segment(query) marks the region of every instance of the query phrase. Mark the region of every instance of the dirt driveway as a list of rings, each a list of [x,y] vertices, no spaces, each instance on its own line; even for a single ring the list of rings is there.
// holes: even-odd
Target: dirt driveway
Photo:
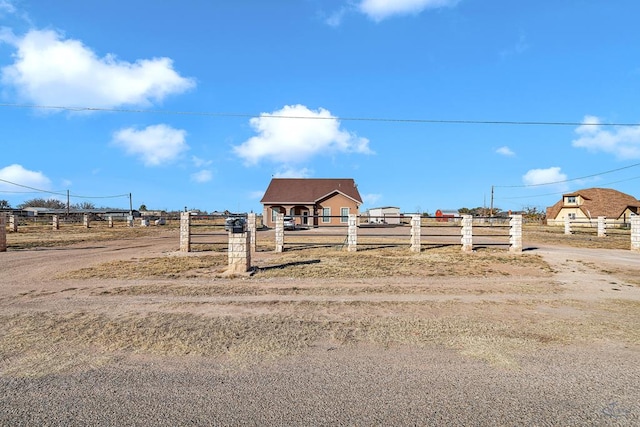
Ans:
[[[474,266],[466,275],[431,274],[416,263],[412,275],[299,278],[290,275],[297,267],[285,267],[251,277],[225,278],[215,274],[216,268],[185,272],[176,276],[122,277],[115,270],[144,265],[159,258],[173,263],[204,254],[177,254],[177,234],[172,231],[142,238],[0,253],[0,390],[0,424],[7,425],[467,425],[639,425],[640,412],[640,254],[622,250],[585,249],[528,243],[520,261],[493,254],[473,254],[466,260]],[[381,263],[390,256],[402,263],[441,260],[450,254],[407,256],[385,252],[373,259]],[[254,266],[272,266],[277,255],[262,251],[254,256]],[[115,271],[99,278],[83,278],[72,273],[91,268]],[[323,253],[316,256],[318,268],[344,260]]]

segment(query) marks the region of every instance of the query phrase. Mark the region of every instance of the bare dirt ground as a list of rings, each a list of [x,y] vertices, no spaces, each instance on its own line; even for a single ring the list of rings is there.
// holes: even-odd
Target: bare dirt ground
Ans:
[[[379,248],[353,254],[330,248],[289,251],[281,254],[261,250],[253,256],[253,276],[223,277],[226,260],[224,252],[178,253],[177,230],[159,230],[116,240],[82,239],[69,245],[26,245],[0,255],[0,424],[13,425],[488,425],[639,425],[640,416],[640,254],[623,249],[598,249],[570,246],[543,238],[525,241],[525,251],[518,256],[499,249],[482,249],[462,255],[458,247],[435,248],[413,255],[405,248]]]

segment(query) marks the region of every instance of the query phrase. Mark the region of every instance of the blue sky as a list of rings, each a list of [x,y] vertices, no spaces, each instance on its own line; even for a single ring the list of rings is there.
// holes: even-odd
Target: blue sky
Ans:
[[[224,210],[261,212],[260,199],[272,177],[354,178],[364,200],[363,208],[398,205],[404,212],[431,212],[490,205],[493,186],[495,206],[504,210],[551,206],[566,191],[607,186],[640,198],[640,33],[637,29],[640,4],[637,0],[601,1],[577,0],[516,2],[509,0],[390,0],[174,1],[0,0],[0,198],[15,205],[35,197],[57,197],[70,191],[72,204],[88,201],[100,206],[129,208],[129,192],[135,208]]]

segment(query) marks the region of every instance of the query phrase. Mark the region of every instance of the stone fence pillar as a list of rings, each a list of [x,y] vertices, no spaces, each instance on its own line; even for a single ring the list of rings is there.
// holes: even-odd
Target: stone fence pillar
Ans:
[[[0,252],[6,252],[7,248],[6,231],[6,219],[4,214],[0,214]]]
[[[114,217],[110,216],[108,218],[108,228],[112,228],[114,227],[114,223],[113,218]]]
[[[568,215],[567,215],[564,220],[564,233],[565,235],[569,235],[572,234],[571,227],[571,223],[569,218]]]
[[[12,232],[17,232],[18,230],[18,220],[16,216],[14,215],[10,215],[9,218],[9,231]]]
[[[256,252],[256,243],[257,221],[257,215],[253,212],[248,214],[247,219],[247,230],[249,234],[250,238],[250,248],[251,252]]]
[[[140,221],[140,226],[143,227],[148,227],[149,225],[149,219],[147,218],[141,218]]]
[[[411,219],[410,250],[412,252],[421,253],[421,215],[412,215]]]
[[[522,228],[523,220],[522,215],[511,215],[510,219],[510,223],[509,242],[510,243],[509,250],[511,252],[518,253],[522,253]]]
[[[631,250],[634,251],[640,252],[640,216],[634,216],[630,218],[631,224]]]
[[[238,233],[229,232],[228,255],[228,265],[227,274],[241,273],[245,273],[250,270],[251,266],[250,232]]]
[[[467,252],[471,252],[473,247],[473,238],[472,225],[473,219],[472,215],[462,215],[462,219],[461,221],[462,225],[461,232],[461,239],[462,251]]]
[[[190,228],[191,218],[190,212],[180,212],[180,252],[190,252],[191,244]]]
[[[348,224],[347,247],[347,251],[352,252],[357,251],[357,215],[351,213],[348,217]]]
[[[600,237],[606,237],[606,217],[604,216],[599,216],[597,220],[598,220],[597,236]]]
[[[53,215],[52,218],[52,229],[54,230],[58,230],[60,229],[59,216],[57,215]]]
[[[84,213],[83,219],[83,223],[85,228],[90,228],[90,224],[89,215],[85,214]]]
[[[275,252],[283,252],[284,248],[284,214],[280,213],[276,214],[275,243]]]
[[[134,219],[133,215],[129,215],[128,217],[127,215],[127,223],[128,227],[134,227]]]

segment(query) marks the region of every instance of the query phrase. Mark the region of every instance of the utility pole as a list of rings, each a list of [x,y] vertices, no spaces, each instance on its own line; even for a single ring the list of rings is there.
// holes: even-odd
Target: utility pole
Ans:
[[[129,193],[129,197],[130,211],[130,216],[132,216],[133,215],[132,210],[132,195],[133,194]]]
[[[490,217],[493,217],[493,212],[494,194],[494,187],[492,184],[491,188],[491,192],[490,207]]]
[[[67,196],[66,213],[67,217],[69,216],[70,206],[70,197],[69,190],[67,190]]]

